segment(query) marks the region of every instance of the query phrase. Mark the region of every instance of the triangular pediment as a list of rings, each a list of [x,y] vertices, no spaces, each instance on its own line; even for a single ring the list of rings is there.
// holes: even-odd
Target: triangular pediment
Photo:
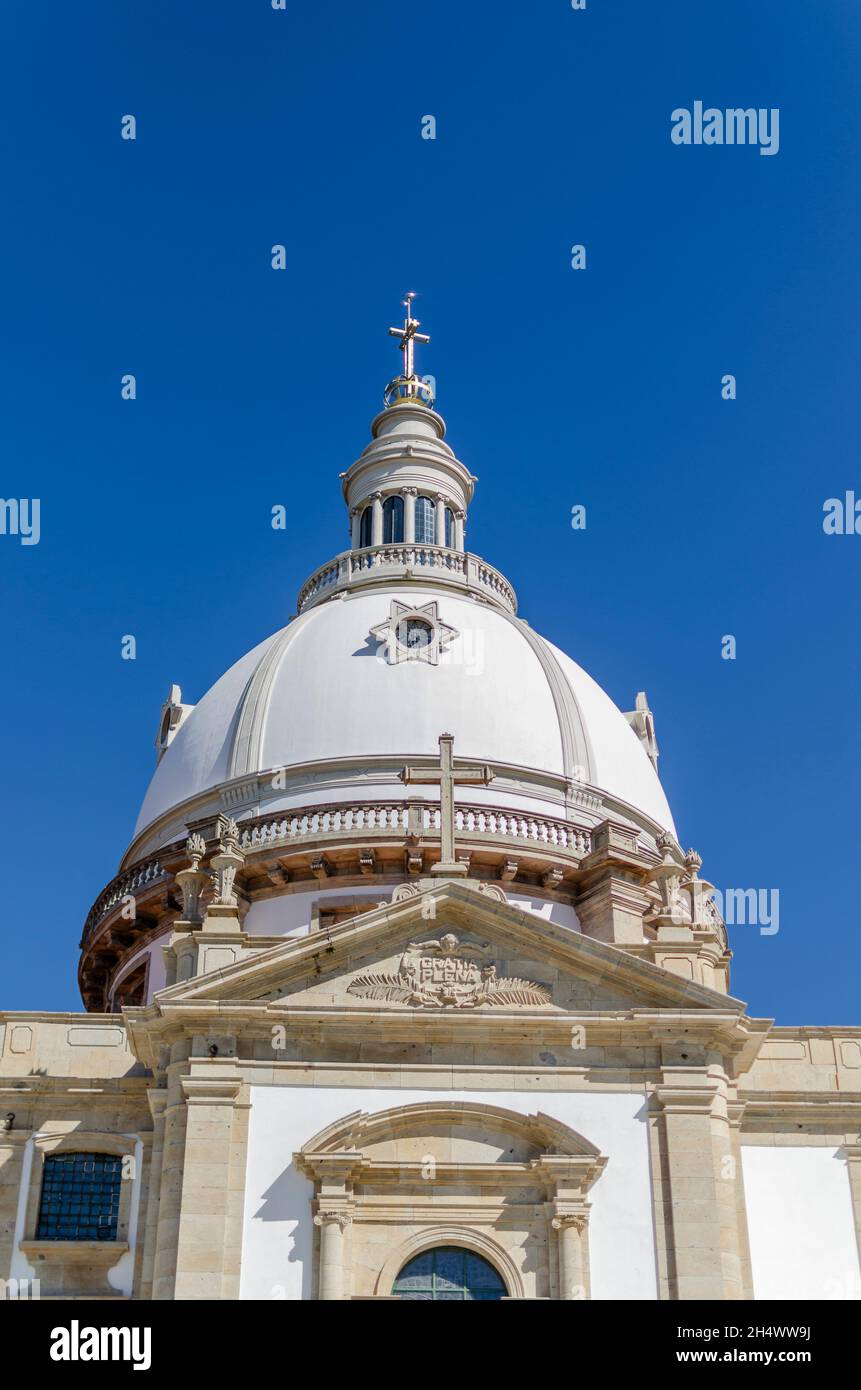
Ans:
[[[248,1002],[302,1009],[374,1015],[379,1012],[424,1015],[528,1015],[603,1013],[632,1010],[679,1010],[743,1014],[742,1002],[676,976],[646,960],[543,919],[475,887],[448,880],[362,914],[324,932],[286,939],[210,974],[201,975],[158,993],[158,1003],[208,1005]]]

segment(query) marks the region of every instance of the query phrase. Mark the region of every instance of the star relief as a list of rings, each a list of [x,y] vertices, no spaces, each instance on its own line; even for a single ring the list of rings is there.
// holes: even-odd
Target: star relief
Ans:
[[[432,665],[438,664],[440,656],[460,634],[456,629],[444,623],[439,616],[437,600],[417,607],[395,600],[391,601],[389,617],[371,630],[370,634],[380,646],[385,646],[386,659],[390,665],[406,661],[422,661]]]

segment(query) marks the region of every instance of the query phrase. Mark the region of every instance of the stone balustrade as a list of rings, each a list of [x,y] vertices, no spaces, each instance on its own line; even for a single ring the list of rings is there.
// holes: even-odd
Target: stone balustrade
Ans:
[[[364,837],[399,836],[439,837],[440,811],[438,803],[393,800],[312,807],[255,818],[240,825],[240,847],[246,854],[305,841],[342,837],[356,840]],[[458,804],[456,811],[456,834],[467,839],[485,838],[506,848],[517,846],[553,850],[579,858],[591,852],[591,838],[588,830],[559,819],[523,813],[504,808]]]
[[[124,899],[167,879],[168,874],[158,858],[148,858],[137,863],[111,881],[93,905],[86,919],[82,935],[82,944],[89,938],[103,919]]]
[[[388,839],[439,839],[440,811],[438,803],[402,799],[328,804],[272,813],[239,823],[239,847],[247,856],[271,850],[307,847],[317,842],[365,843]],[[592,850],[589,830],[560,819],[499,807],[457,804],[456,831],[458,838],[471,844],[487,843],[505,851],[548,853],[578,861]],[[82,945],[91,938],[103,921],[126,897],[168,882],[171,875],[158,858],[150,856],[116,877],[93,904],[83,928]],[[182,841],[168,847],[168,856],[182,852]]]
[[[338,592],[370,582],[391,578],[427,579],[479,594],[494,601],[511,612],[516,612],[517,606],[515,591],[502,574],[477,556],[437,545],[413,543],[401,543],[375,546],[344,552],[316,571],[302,587],[296,604],[299,613]]]

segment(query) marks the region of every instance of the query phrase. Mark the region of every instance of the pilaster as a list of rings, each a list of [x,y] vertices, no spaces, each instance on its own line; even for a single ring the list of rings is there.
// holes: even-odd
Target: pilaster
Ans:
[[[190,1075],[180,1078],[187,1115],[181,1202],[177,1244],[175,1299],[234,1299],[238,1297],[241,1253],[241,1228],[244,1191],[244,1165],[248,1100],[242,1100],[243,1086],[241,1078],[226,1068],[223,1074]]]
[[[142,1224],[142,1250],[140,1300],[150,1300],[153,1296],[153,1289],[161,1190],[167,1093],[166,1089],[150,1090],[147,1097],[153,1122],[147,1202]]]
[[[30,1130],[0,1129],[0,1280],[9,1277],[14,1248],[16,1221],[25,1150]]]
[[[668,1173],[670,1203],[662,1213],[667,1230],[671,1256],[669,1263],[669,1296],[678,1300],[733,1300],[745,1297],[742,1247],[747,1243],[739,1236],[744,1201],[738,1190],[742,1182],[735,1141],[730,1130],[725,1081],[713,1067],[663,1067],[664,1083],[656,1088],[653,1097],[663,1116],[663,1137]]]
[[[859,1260],[861,1260],[861,1143],[844,1145],[844,1150],[847,1160],[848,1172],[854,1217],[856,1238],[858,1244]]]

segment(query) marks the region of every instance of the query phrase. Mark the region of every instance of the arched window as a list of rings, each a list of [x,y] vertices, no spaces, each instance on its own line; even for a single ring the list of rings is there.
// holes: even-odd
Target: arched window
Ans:
[[[455,548],[455,522],[454,515],[451,509],[447,507],[445,509],[445,547],[450,548]]]
[[[122,1160],[119,1156],[103,1153],[63,1153],[47,1155],[44,1161],[43,1178],[36,1240],[112,1241],[116,1240],[122,1175]]]
[[[383,502],[383,544],[394,544],[404,542],[404,502],[402,497],[398,495],[391,495]]]
[[[372,542],[372,507],[367,505],[361,514],[359,532],[359,547],[363,548],[371,546]]]
[[[455,1246],[444,1246],[425,1251],[412,1259],[403,1267],[393,1284],[392,1293],[402,1299],[426,1301],[496,1301],[507,1294],[506,1287],[499,1273],[487,1260],[468,1249]]]
[[[416,499],[415,514],[415,539],[418,544],[433,544],[435,540],[435,504],[431,498],[424,496],[420,496]]]

